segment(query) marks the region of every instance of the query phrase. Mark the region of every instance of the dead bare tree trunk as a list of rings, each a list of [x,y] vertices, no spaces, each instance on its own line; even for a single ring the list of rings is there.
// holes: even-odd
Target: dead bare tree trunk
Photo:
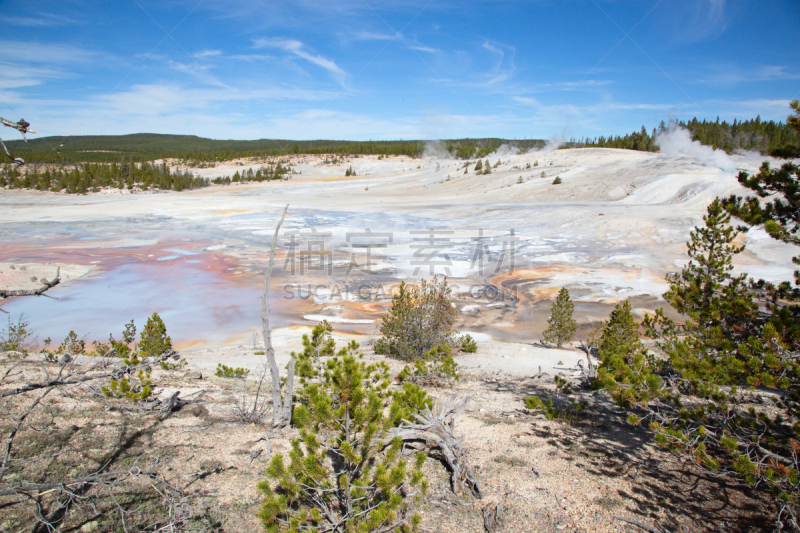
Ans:
[[[288,203],[275,230],[271,246],[269,264],[265,276],[264,286],[262,298],[262,327],[265,346],[265,352],[270,371],[272,383],[273,409],[273,426],[277,428],[285,427],[291,423],[293,390],[293,380],[295,364],[295,360],[291,359],[288,368],[285,399],[281,396],[280,371],[277,364],[271,338],[271,329],[269,321],[269,307],[268,302],[271,273],[273,266],[278,233],[288,210]]]
[[[597,367],[594,366],[591,359],[592,354],[593,346],[589,345],[585,340],[580,340],[580,347],[586,354],[588,365],[587,369],[583,370],[584,378],[590,383],[597,378]]]

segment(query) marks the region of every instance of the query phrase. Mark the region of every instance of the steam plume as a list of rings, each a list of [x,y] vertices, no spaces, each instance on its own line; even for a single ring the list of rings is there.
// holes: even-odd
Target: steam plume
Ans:
[[[661,152],[672,157],[690,158],[698,160],[704,165],[719,168],[730,173],[736,170],[736,165],[733,161],[724,151],[703,145],[698,141],[692,140],[690,131],[672,122],[667,129],[657,135],[655,141]]]

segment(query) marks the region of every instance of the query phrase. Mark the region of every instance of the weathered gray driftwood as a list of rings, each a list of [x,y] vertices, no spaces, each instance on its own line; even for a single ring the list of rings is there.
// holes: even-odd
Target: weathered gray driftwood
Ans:
[[[404,419],[402,425],[391,432],[386,440],[387,444],[395,437],[399,437],[404,441],[421,441],[426,447],[438,449],[444,461],[451,472],[451,487],[454,493],[460,493],[463,487],[470,490],[475,497],[482,498],[482,494],[478,477],[468,463],[465,452],[460,446],[464,439],[456,438],[453,432],[456,418],[463,413],[473,395],[469,395],[458,401],[455,395],[443,403],[437,402],[432,409],[427,407],[419,414],[414,414],[417,424]]]
[[[286,395],[282,399],[280,377],[280,371],[276,361],[271,339],[271,329],[269,319],[269,307],[268,302],[271,273],[274,262],[275,251],[279,230],[285,218],[288,208],[288,203],[275,230],[271,246],[269,264],[265,276],[262,300],[262,329],[265,346],[265,352],[271,375],[273,403],[273,427],[284,427],[290,424],[292,413],[293,383],[295,360],[291,359],[287,370]]]

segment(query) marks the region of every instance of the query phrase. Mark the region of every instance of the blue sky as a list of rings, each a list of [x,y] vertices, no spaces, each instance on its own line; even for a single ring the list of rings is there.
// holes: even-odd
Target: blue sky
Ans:
[[[743,0],[537,1],[358,0],[320,1],[121,0],[110,2],[4,0],[0,4],[0,116],[14,120],[25,117],[41,135],[121,134],[143,132],[190,134],[220,139],[428,139],[470,137],[540,138],[621,134],[677,117],[786,119],[789,100],[800,97],[800,3],[794,0],[760,2]]]

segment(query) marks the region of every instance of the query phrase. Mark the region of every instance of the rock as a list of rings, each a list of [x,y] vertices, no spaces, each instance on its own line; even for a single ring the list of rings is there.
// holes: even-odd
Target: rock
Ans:
[[[490,503],[484,507],[482,511],[484,522],[484,527],[487,533],[493,533],[501,527],[501,523],[503,519],[503,507],[502,503],[492,504]]]
[[[178,415],[180,417],[187,417],[192,416],[200,418],[207,418],[209,415],[207,408],[201,405],[197,404],[191,404],[183,407],[179,410]]]
[[[196,379],[198,380],[203,379],[202,373],[198,371],[189,371],[184,374],[184,378],[187,379]]]

